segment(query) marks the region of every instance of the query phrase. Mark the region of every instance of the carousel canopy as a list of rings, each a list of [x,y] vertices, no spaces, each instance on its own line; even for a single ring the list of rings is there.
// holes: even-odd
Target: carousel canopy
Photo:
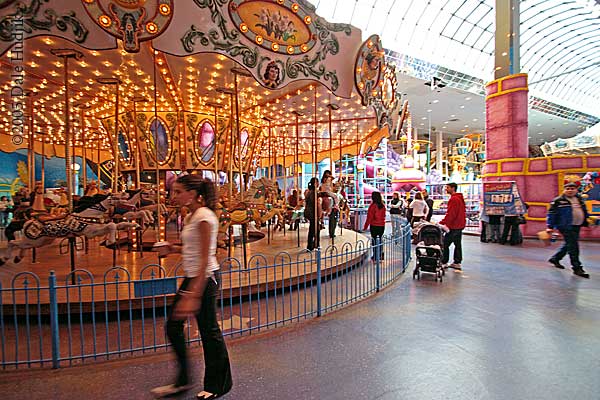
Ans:
[[[11,139],[14,146],[24,145],[32,130],[34,140],[61,146],[65,141],[65,77],[69,87],[69,106],[72,139],[75,146],[103,150],[106,157],[113,157],[115,140],[127,142],[127,155],[121,150],[120,158],[135,157],[133,151],[160,139],[152,121],[159,118],[167,132],[167,144],[175,156],[179,153],[180,161],[164,165],[172,169],[190,166],[187,153],[202,158],[188,148],[188,141],[205,121],[217,126],[216,134],[234,130],[233,121],[239,116],[239,131],[246,126],[250,137],[245,145],[251,148],[254,158],[268,158],[270,154],[305,154],[342,147],[346,151],[359,147],[365,137],[392,123],[390,116],[394,107],[395,87],[384,87],[385,67],[378,37],[363,43],[359,29],[343,24],[331,24],[314,14],[314,7],[303,1],[203,2],[145,1],[103,1],[83,0],[70,2],[32,2],[29,7],[9,0],[0,11],[0,111],[0,131],[6,144]],[[375,78],[356,76],[355,61],[359,70],[371,52],[379,58]],[[240,140],[216,138],[223,154]],[[23,143],[18,143],[15,121],[21,117]],[[58,54],[57,49],[71,49],[80,54],[73,58]],[[115,113],[119,120],[119,133],[115,134]],[[396,84],[393,72],[388,84]],[[329,114],[333,123],[329,133]]]

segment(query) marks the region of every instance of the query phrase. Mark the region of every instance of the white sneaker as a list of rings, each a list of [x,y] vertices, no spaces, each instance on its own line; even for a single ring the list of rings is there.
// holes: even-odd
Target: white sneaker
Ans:
[[[450,268],[452,268],[456,270],[462,271],[461,264],[459,263],[452,263],[450,266]]]
[[[192,387],[188,385],[176,386],[173,384],[168,385],[157,387],[151,390],[151,394],[157,398],[161,398],[174,395],[188,390]]]

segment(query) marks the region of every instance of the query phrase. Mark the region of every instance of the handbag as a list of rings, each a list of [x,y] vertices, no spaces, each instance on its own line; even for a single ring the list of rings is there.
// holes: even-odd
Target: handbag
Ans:
[[[527,223],[526,218],[523,216],[519,216],[517,219],[518,224],[522,225]]]

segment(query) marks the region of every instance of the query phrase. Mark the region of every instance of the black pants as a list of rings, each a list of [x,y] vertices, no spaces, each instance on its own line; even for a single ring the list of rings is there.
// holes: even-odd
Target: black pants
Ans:
[[[15,240],[15,232],[16,232],[23,229],[25,222],[25,220],[14,220],[6,227],[5,231],[5,235],[7,239],[7,241],[10,241]]]
[[[460,264],[462,261],[462,229],[451,229],[444,235],[444,245],[442,261],[443,264],[447,264],[449,261],[450,245],[454,243],[454,250],[453,257],[454,263]]]
[[[411,228],[418,222],[420,222],[425,217],[421,216],[412,216],[411,221]]]
[[[489,241],[487,239],[487,233],[488,223],[484,221],[481,221],[481,228],[480,237],[480,241],[485,243],[485,242]]]
[[[216,307],[216,301],[218,290],[217,281],[211,277],[207,282],[203,295],[200,309],[196,315],[197,324],[200,332],[203,349],[205,370],[204,375],[204,390],[216,394],[225,394],[232,388],[232,379],[227,349],[219,326],[217,322]],[[167,334],[176,354],[179,366],[179,371],[175,385],[179,386],[188,384],[190,380],[186,346],[184,332],[184,320],[173,320],[170,314],[166,326]],[[192,279],[186,278],[180,287],[180,291],[186,289]],[[181,298],[179,293],[175,297],[172,309]]]
[[[517,216],[506,216],[504,220],[504,226],[501,238],[499,243],[504,244],[508,241],[511,245],[515,245],[520,243],[519,225]]]
[[[559,229],[560,232],[563,236],[565,241],[563,245],[552,257],[553,260],[559,261],[568,253],[571,261],[571,265],[576,268],[581,268],[581,263],[579,259],[579,249],[578,242],[580,231],[581,226],[570,226],[570,227]]]
[[[320,231],[317,226],[318,226],[318,221],[315,221],[315,218],[309,218],[309,227],[307,243],[307,250],[313,250],[320,246]]]
[[[370,225],[370,231],[372,239],[372,245],[374,249],[373,256],[375,260],[379,259],[380,260],[384,259],[384,254],[382,240],[381,240],[385,230],[385,226],[376,226]],[[377,242],[380,244],[376,247]]]
[[[335,230],[336,230],[339,217],[339,210],[334,208],[335,209],[332,209],[329,215],[329,226],[328,224],[329,231],[329,235],[331,238],[335,237]]]

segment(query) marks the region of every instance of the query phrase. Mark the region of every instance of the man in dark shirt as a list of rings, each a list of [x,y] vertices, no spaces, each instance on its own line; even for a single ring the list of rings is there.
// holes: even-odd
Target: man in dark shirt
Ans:
[[[309,229],[307,243],[307,249],[311,251],[320,246],[320,236],[318,226],[320,218],[321,210],[320,204],[316,195],[318,180],[317,178],[313,177],[308,184],[308,190],[305,196],[305,207],[304,216],[309,222]]]

